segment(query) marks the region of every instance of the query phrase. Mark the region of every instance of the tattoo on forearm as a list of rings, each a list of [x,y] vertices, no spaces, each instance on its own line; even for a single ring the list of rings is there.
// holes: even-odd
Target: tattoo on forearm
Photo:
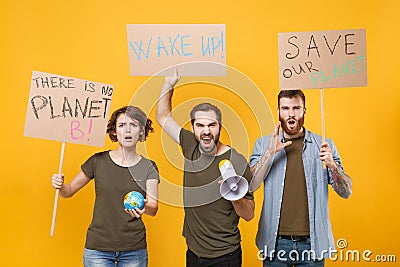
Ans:
[[[352,183],[350,177],[347,176],[341,168],[337,167],[333,172],[334,184],[334,188],[338,195],[344,198],[348,198],[351,195],[352,191]]]
[[[258,173],[264,164],[269,158],[269,155],[264,156],[264,154],[260,159],[256,166],[255,171],[254,169],[253,177],[256,177]]]
[[[270,154],[265,154],[264,152],[264,154],[257,163],[254,168],[252,178],[250,184],[250,189],[249,187],[250,192],[254,192],[260,186],[264,179],[265,178],[259,175],[261,175],[260,171],[263,167],[265,163],[269,160],[270,156]],[[265,174],[266,173],[262,174],[265,175]]]

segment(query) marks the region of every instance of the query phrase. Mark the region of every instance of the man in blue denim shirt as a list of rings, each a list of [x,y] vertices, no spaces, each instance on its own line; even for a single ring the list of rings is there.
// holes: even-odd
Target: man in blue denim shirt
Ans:
[[[265,266],[324,266],[324,258],[329,257],[335,249],[328,208],[328,184],[330,184],[338,195],[347,199],[352,193],[352,180],[344,173],[339,154],[332,140],[322,140],[322,137],[307,130],[303,127],[306,110],[305,103],[305,96],[301,90],[282,90],[278,96],[279,123],[275,126],[273,136],[263,136],[256,141],[250,160],[250,164],[253,177],[251,184],[252,191],[255,191],[264,181],[264,201],[258,229],[256,242]],[[280,126],[284,130],[280,134]]]

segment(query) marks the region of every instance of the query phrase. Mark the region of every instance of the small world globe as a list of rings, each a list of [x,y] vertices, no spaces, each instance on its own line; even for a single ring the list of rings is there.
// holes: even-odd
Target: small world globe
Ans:
[[[125,208],[129,210],[138,208],[139,209],[143,209],[144,205],[144,198],[142,194],[136,191],[131,191],[126,194],[124,198],[124,204]]]

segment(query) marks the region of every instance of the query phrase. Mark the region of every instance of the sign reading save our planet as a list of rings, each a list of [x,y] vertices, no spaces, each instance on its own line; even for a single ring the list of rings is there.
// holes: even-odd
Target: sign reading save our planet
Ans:
[[[180,75],[187,76],[226,76],[226,49],[225,24],[127,24],[127,42],[131,76],[147,76],[158,75],[160,76],[171,75],[171,69],[178,65]]]
[[[104,146],[106,132],[106,128],[114,89],[112,85],[47,73],[35,71],[33,71],[32,76],[24,132],[25,136],[72,143],[76,143],[95,146]]]
[[[367,86],[367,66],[366,43],[366,36],[365,29],[355,29],[353,30],[319,31],[313,32],[290,32],[278,34],[279,66],[279,71],[280,89],[309,88],[325,88],[342,87]]]

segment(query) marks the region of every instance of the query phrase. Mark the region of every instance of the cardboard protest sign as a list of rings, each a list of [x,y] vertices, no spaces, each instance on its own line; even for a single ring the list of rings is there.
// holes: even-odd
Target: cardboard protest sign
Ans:
[[[185,76],[226,76],[226,49],[225,24],[127,24],[128,51],[131,76],[171,75],[171,70],[165,70],[180,63],[179,74]]]
[[[25,136],[65,142],[82,144],[94,146],[104,146],[107,125],[113,90],[113,86],[106,84],[57,75],[48,73],[33,71],[32,77],[24,131]]]
[[[309,88],[323,88],[342,87],[367,86],[367,69],[366,38],[365,29],[354,29],[352,30],[320,31],[312,32],[291,32],[278,34],[279,66],[280,89]]]

